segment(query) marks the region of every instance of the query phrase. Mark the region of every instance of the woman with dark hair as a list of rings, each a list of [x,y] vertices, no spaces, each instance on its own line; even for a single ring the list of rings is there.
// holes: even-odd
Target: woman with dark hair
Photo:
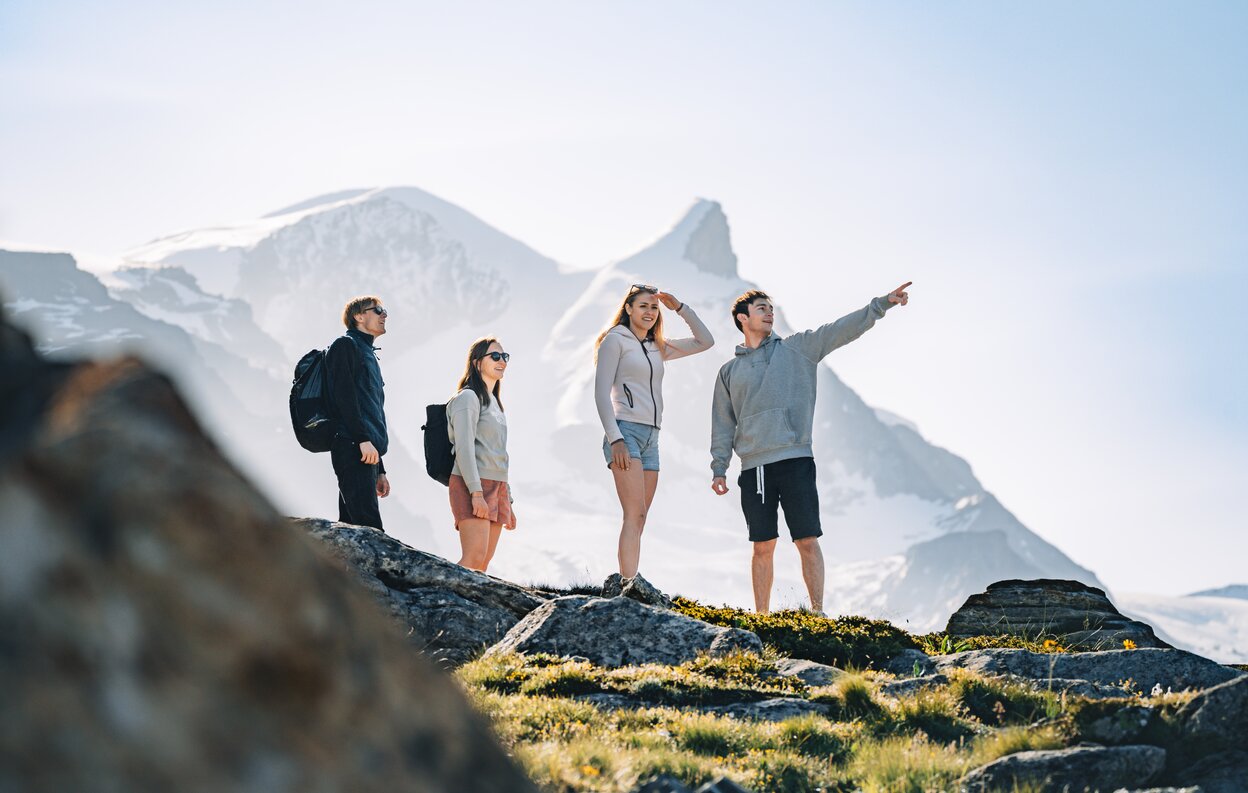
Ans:
[[[595,342],[595,402],[605,433],[602,451],[612,473],[623,512],[618,549],[619,577],[628,580],[637,576],[640,554],[640,540],[657,487],[659,468],[658,441],[663,410],[662,385],[666,362],[710,349],[714,342],[712,335],[690,307],[652,285],[633,284],[609,324]],[[669,339],[664,336],[661,305],[675,312],[690,326],[692,338]]]
[[[458,393],[447,404],[448,433],[453,444],[455,460],[449,484],[449,500],[456,528],[459,532],[462,554],[459,565],[484,572],[493,556],[503,527],[516,528],[516,517],[511,508],[511,493],[507,481],[508,457],[506,449],[507,425],[500,394],[500,382],[506,370],[510,357],[496,338],[484,337],[475,341],[469,349],[464,373],[458,384]]]

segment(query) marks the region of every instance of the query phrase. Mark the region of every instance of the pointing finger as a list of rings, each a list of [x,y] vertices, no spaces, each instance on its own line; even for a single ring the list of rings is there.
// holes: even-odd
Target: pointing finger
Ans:
[[[908,281],[896,289],[894,293],[901,293],[908,287],[912,285],[913,281]]]

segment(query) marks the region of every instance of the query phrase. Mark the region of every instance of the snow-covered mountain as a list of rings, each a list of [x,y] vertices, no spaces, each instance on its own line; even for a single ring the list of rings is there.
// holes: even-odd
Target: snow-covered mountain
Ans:
[[[1220,588],[1205,590],[1191,594],[1187,597],[1206,597],[1233,598],[1243,600],[1248,600],[1248,585],[1239,584],[1237,585],[1230,585]]]
[[[132,354],[151,360],[172,376],[211,436],[282,507],[314,503],[325,488],[309,486],[324,476],[325,461],[290,451],[292,441],[285,399],[290,375],[278,376],[273,367],[282,361],[276,342],[249,324],[248,304],[203,294],[187,274],[175,268],[144,273],[124,269],[106,279],[117,287],[111,292],[98,277],[81,269],[68,253],[0,251],[0,289],[6,313],[32,333],[42,353],[52,356],[101,358]],[[408,527],[410,539],[428,543],[430,523],[418,513],[398,507],[396,517]],[[335,501],[317,506],[328,515]]]
[[[1103,587],[1095,576],[1026,528],[978,483],[966,461],[925,441],[910,423],[870,407],[836,376],[830,365],[820,371],[814,439],[828,559],[849,567],[829,571],[830,609],[882,615],[922,630],[938,627],[972,593],[1003,577],[1001,570],[1030,571],[1036,576],[1072,578]],[[617,514],[600,447],[603,431],[592,401],[592,341],[632,283],[655,283],[691,305],[715,335],[717,345],[706,353],[673,362],[666,372],[661,485],[647,526],[642,570],[659,582],[680,590],[693,577],[699,594],[748,604],[748,543],[735,492],[721,499],[710,492],[709,419],[714,377],[741,338],[729,315],[735,296],[756,286],[738,277],[727,219],[718,203],[699,200],[666,236],[636,255],[601,270],[554,327],[544,356],[559,372],[558,408],[551,456],[569,477],[577,475],[609,522]],[[871,344],[872,333],[906,333],[904,309],[893,310],[856,344]],[[791,603],[800,602],[802,589],[792,553],[780,584],[788,589]],[[861,581],[862,560],[881,560],[868,563],[875,570],[873,596],[867,597]],[[860,308],[875,295],[860,295],[857,301],[838,306],[826,321]],[[689,334],[679,318],[667,314],[665,332],[672,337]],[[791,333],[781,311],[776,332]],[[735,487],[736,466],[729,474],[730,487]],[[706,575],[690,564],[711,567]],[[835,352],[824,363],[835,365]]]
[[[390,531],[406,541],[455,558],[457,550],[444,489],[424,476],[418,451],[425,404],[448,398],[462,369],[466,348],[478,335],[496,334],[514,357],[502,390],[509,417],[513,481],[521,527],[503,538],[492,572],[516,580],[600,580],[614,568],[619,506],[601,452],[602,429],[592,403],[592,343],[632,282],[655,283],[694,307],[718,340],[709,352],[671,363],[667,376],[661,483],[645,536],[641,570],[664,589],[737,605],[750,604],[749,547],[735,492],[718,498],[709,490],[709,412],[713,378],[740,338],[728,313],[733,297],[754,285],[739,277],[726,215],[717,203],[698,200],[669,232],[638,253],[593,273],[571,272],[463,210],[413,187],[348,191],[316,198],[245,224],[183,232],[132,249],[101,284],[65,257],[40,273],[14,253],[0,260],[0,285],[8,305],[51,348],[91,352],[109,338],[130,339],[176,371],[186,373],[228,446],[291,512],[333,515],[335,492],[329,461],[297,448],[284,418],[290,368],[299,355],[341,334],[341,306],[356,294],[377,293],[391,311],[388,334],[379,341],[393,443],[387,459],[395,494],[383,507]],[[888,617],[915,630],[942,627],[951,610],[987,583],[1010,575],[1073,578],[1104,587],[1095,576],[1029,530],[979,484],[966,460],[927,442],[911,422],[869,405],[835,375],[835,352],[820,371],[815,436],[829,569],[829,608]],[[777,558],[777,605],[796,605],[804,596],[795,553],[785,548]],[[871,344],[875,334],[916,332],[901,309],[892,311],[856,344]],[[859,308],[874,295],[863,294],[831,309],[827,321]],[[74,282],[51,299],[43,279],[69,278]],[[668,313],[668,336],[685,335],[682,321]],[[776,331],[789,332],[781,313]]]
[[[1248,600],[1236,596],[1204,595],[1167,596],[1133,593],[1119,593],[1115,601],[1121,611],[1131,617],[1145,622],[1153,626],[1158,636],[1170,643],[1224,663],[1248,664]]]

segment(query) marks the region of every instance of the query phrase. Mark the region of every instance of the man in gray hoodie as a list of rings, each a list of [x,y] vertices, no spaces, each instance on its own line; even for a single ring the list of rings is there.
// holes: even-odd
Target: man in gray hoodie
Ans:
[[[824,563],[818,539],[822,535],[812,445],[818,364],[828,353],[857,339],[893,306],[908,304],[907,283],[885,296],[875,298],[864,308],[821,327],[780,338],[773,335],[774,307],[768,295],[755,289],[740,296],[731,308],[734,322],[744,335],[744,345],[737,345],[735,357],[721,367],[716,381],[712,411],[712,488],[717,495],[727,494],[726,473],[733,451],[742,459],[742,472],[738,480],[742,506],[753,545],[752,578],[756,612],[768,613],[774,573],[774,552],[778,534],[778,507],[783,507],[787,525],[800,554],[802,568],[813,611],[823,613]]]

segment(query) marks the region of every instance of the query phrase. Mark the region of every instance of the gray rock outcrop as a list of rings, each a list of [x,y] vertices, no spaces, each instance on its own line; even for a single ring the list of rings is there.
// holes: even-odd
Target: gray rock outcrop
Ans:
[[[936,668],[943,673],[954,668],[962,668],[983,674],[1016,677],[1046,685],[1052,680],[1054,690],[1066,690],[1078,683],[1090,683],[1074,692],[1089,696],[1123,695],[1122,683],[1130,681],[1134,691],[1148,693],[1156,686],[1175,691],[1210,688],[1240,676],[1240,672],[1194,654],[1175,649],[1143,649],[1100,652],[1042,654],[1019,649],[985,649],[932,657]]]
[[[1066,647],[1083,650],[1122,649],[1124,640],[1131,640],[1138,648],[1167,648],[1171,646],[1156,637],[1152,627],[1122,615],[1101,589],[1073,580],[1042,579],[1024,580],[1012,579],[991,583],[985,592],[971,596],[949,619],[945,632],[956,637],[1006,634],[1031,638],[1057,636]]]
[[[752,702],[744,702],[704,708],[704,712],[740,719],[759,721],[770,721],[777,722],[809,714],[826,715],[829,711],[828,706],[793,697],[779,697]]]
[[[960,790],[966,793],[992,793],[1042,785],[1044,790],[1062,791],[1066,790],[1110,793],[1124,787],[1137,787],[1148,783],[1162,771],[1165,765],[1165,749],[1142,745],[1115,747],[1082,747],[1045,751],[1026,751],[1008,755],[968,773],[960,782]]]
[[[292,522],[322,542],[353,571],[368,590],[409,630],[412,641],[426,653],[452,664],[463,663],[503,638],[517,622],[548,599],[545,595],[472,570],[410,547],[378,530],[320,519],[302,518]]]
[[[672,602],[670,598],[639,574],[631,578],[624,578],[618,573],[613,573],[605,579],[602,589],[602,598],[627,597],[647,605],[665,608],[672,608]]]
[[[1176,715],[1175,723],[1181,735],[1173,751],[1174,757],[1171,766],[1183,769],[1175,776],[1185,784],[1198,784],[1210,793],[1244,789],[1231,784],[1237,780],[1242,784],[1248,779],[1248,676],[1241,677],[1202,692],[1182,707]]]
[[[548,601],[527,615],[502,640],[487,651],[488,655],[509,652],[583,656],[599,666],[612,667],[650,663],[677,665],[696,658],[700,653],[723,654],[733,650],[762,651],[761,641],[754,633],[739,629],[714,626],[672,611],[645,605],[624,597],[605,599],[586,596],[567,596]]]
[[[166,378],[131,358],[103,364],[48,365],[34,355],[28,338],[0,319],[0,692],[0,790],[45,791],[389,791],[405,789],[452,791],[534,791],[451,680],[412,650],[358,585],[285,520],[222,456]]]

